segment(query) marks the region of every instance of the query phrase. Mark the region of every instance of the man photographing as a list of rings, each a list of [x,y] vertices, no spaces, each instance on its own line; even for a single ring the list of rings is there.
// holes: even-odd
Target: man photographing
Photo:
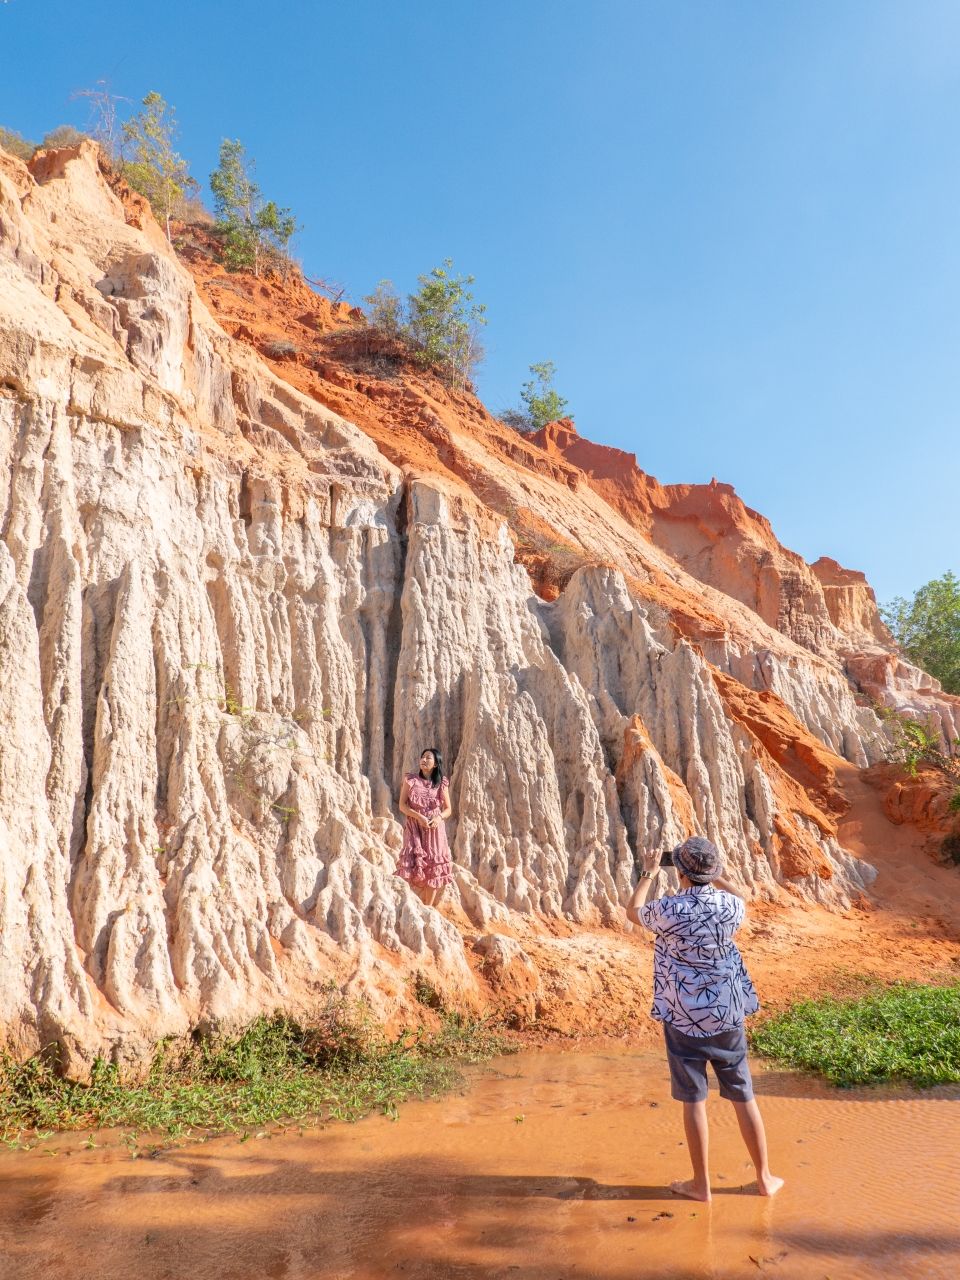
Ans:
[[[733,938],[745,917],[745,899],[722,875],[722,860],[717,847],[703,837],[690,837],[672,852],[672,862],[680,876],[681,892],[646,903],[663,856],[661,851],[642,852],[643,870],[626,912],[628,919],[656,935],[652,1017],[663,1024],[673,1099],[683,1102],[685,1131],[694,1173],[692,1180],[672,1182],[671,1191],[698,1201],[711,1201],[708,1167],[707,1064],[711,1064],[718,1080],[720,1096],[733,1103],[742,1135],[755,1168],[760,1196],[773,1196],[784,1183],[769,1172],[764,1126],[753,1094],[743,1019],[759,1010],[756,994]]]

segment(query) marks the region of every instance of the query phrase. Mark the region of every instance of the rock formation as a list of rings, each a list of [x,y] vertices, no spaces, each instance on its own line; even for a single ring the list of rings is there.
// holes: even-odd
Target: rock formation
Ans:
[[[845,803],[832,760],[867,766],[884,758],[881,725],[850,682],[853,671],[885,672],[889,687],[912,678],[892,650],[865,583],[828,562],[806,567],[727,486],[663,488],[559,423],[526,440],[490,417],[476,399],[402,365],[346,306],[335,307],[300,283],[227,276],[187,228],[175,253],[140,200],[116,181],[91,142],[22,162],[0,152],[0,1029],[18,1054],[57,1041],[67,1071],[81,1076],[97,1053],[135,1065],[158,1038],[283,1007],[307,1014],[330,984],[365,998],[386,1022],[407,1016],[418,973],[461,1004],[479,1006],[499,990],[526,1016],[603,999],[603,976],[577,984],[569,974],[605,929],[615,951],[635,877],[633,848],[703,832],[719,843],[750,896],[843,909],[867,891],[873,872],[837,838]],[[452,763],[454,887],[430,910],[392,872],[401,835],[395,803],[402,775],[434,741]]]

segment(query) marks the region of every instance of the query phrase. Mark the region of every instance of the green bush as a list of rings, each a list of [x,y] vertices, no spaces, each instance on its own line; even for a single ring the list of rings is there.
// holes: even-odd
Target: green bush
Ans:
[[[21,1145],[25,1131],[97,1128],[163,1131],[174,1138],[191,1130],[236,1131],[270,1124],[357,1118],[375,1109],[390,1114],[408,1097],[433,1095],[456,1086],[460,1080],[457,1062],[476,1062],[510,1050],[486,1022],[441,1010],[438,1033],[412,1032],[389,1043],[360,1008],[332,995],[322,1015],[310,1026],[280,1014],[257,1018],[237,1035],[210,1040],[195,1036],[161,1045],[146,1081],[136,1086],[122,1080],[116,1067],[98,1060],[86,1085],[60,1079],[53,1062],[42,1055],[21,1064],[0,1057],[0,1136],[11,1145]]]
[[[37,144],[22,137],[21,133],[0,126],[0,148],[9,153],[25,161],[29,162],[37,148]]]
[[[42,148],[52,150],[75,146],[89,136],[85,133],[71,125],[61,125],[44,135]]]
[[[960,1082],[960,984],[940,987],[898,984],[855,999],[828,998],[802,1002],[756,1025],[750,1035],[753,1050],[793,1067],[821,1072],[830,1082],[843,1088],[901,1078],[922,1087]]]
[[[501,417],[504,422],[525,434],[539,430],[547,424],[565,417],[572,419],[573,415],[565,412],[569,402],[558,394],[552,385],[557,370],[551,360],[529,366],[534,379],[524,384],[520,396],[523,408],[506,411]]]
[[[210,179],[218,230],[223,240],[223,260],[229,271],[237,271],[251,268],[257,276],[265,265],[278,266],[285,279],[291,263],[290,242],[300,227],[289,208],[281,208],[273,201],[264,201],[254,177],[257,162],[248,156],[239,140],[222,139],[219,164]]]
[[[364,296],[362,300],[368,307],[368,323],[390,337],[400,337],[403,333],[406,323],[404,305],[390,280],[381,280],[371,295]]]
[[[898,596],[888,606],[881,606],[880,613],[890,629],[900,649],[910,661],[938,680],[946,692],[960,695],[960,582],[951,571],[942,577],[932,580],[918,589],[910,601]]]
[[[452,259],[446,259],[444,265],[418,277],[419,289],[408,297],[406,330],[415,347],[417,362],[441,372],[454,386],[465,387],[471,383],[477,367],[484,361],[484,350],[479,338],[479,327],[486,324],[484,304],[467,305],[473,302],[473,295],[466,288],[474,282],[474,276],[451,275]]]
[[[437,374],[454,387],[469,388],[477,368],[484,360],[484,351],[479,335],[481,326],[486,325],[485,305],[473,304],[473,294],[467,290],[475,278],[451,275],[452,260],[447,259],[442,266],[418,277],[419,289],[403,302],[389,280],[382,280],[372,294],[364,297],[370,325],[384,334],[405,344],[415,362]]]

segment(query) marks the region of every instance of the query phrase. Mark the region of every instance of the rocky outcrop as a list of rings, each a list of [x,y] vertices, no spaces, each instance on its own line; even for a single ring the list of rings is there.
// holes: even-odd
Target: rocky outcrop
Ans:
[[[741,602],[772,627],[841,670],[860,694],[884,707],[930,723],[941,732],[941,747],[948,755],[957,750],[960,700],[943,693],[938,682],[897,655],[894,639],[880,616],[875,596],[862,573],[844,568],[826,556],[811,564],[780,544],[766,518],[746,506],[728,484],[664,486],[639,468],[635,456],[582,439],[568,419],[548,425],[530,438],[551,457],[581,469],[585,482],[696,579]]]
[[[157,1038],[282,1006],[307,1013],[330,983],[366,999],[385,1021],[407,1015],[417,975],[466,1006],[503,996],[563,1021],[575,1000],[595,1000],[603,982],[563,977],[564,961],[589,949],[582,931],[629,930],[623,908],[635,882],[634,848],[701,832],[720,842],[746,891],[774,902],[801,898],[843,909],[867,889],[873,872],[838,843],[831,752],[865,766],[881,756],[876,718],[858,705],[840,668],[766,622],[749,604],[694,577],[585,481],[581,471],[506,430],[473,399],[408,371],[263,358],[251,317],[219,324],[143,205],[103,172],[95,146],[86,144],[22,163],[0,156],[0,776],[0,1027],[18,1053],[57,1040],[69,1071],[80,1075],[96,1053],[141,1062]],[[395,804],[401,778],[429,741],[452,763],[454,886],[432,910],[391,874],[401,837]],[[569,559],[540,595],[526,566],[559,545]],[[320,303],[296,319],[297,335],[322,332]],[[505,940],[464,951],[463,935]]]

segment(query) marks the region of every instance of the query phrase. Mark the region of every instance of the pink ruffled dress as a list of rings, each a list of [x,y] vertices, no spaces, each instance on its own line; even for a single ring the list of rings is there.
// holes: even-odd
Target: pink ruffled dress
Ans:
[[[414,885],[439,888],[452,883],[451,858],[443,821],[434,829],[425,829],[413,817],[407,817],[404,829],[403,844],[395,874]],[[449,786],[448,778],[443,777],[439,787],[435,788],[417,772],[404,775],[408,788],[408,802],[410,807],[427,818],[439,816],[445,806],[445,792]]]

